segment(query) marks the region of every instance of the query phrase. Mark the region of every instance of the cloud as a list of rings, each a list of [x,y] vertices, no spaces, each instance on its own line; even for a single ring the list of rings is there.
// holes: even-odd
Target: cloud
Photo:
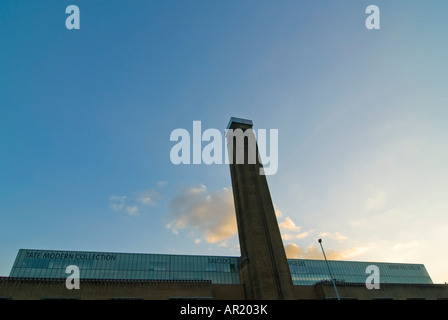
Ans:
[[[160,196],[156,188],[150,189],[144,191],[136,192],[134,197],[130,198],[124,195],[123,196],[111,195],[109,198],[109,206],[112,210],[117,211],[123,211],[132,216],[138,216],[140,211],[142,210],[144,206],[155,206]],[[161,181],[157,183],[158,188],[166,185],[166,181]]]
[[[294,243],[290,243],[285,246],[285,250],[286,254],[289,259],[324,259],[322,251],[315,246],[311,245],[305,249],[299,246]],[[326,249],[325,252],[328,260],[345,260],[353,258],[364,254],[372,248],[370,245],[365,247],[357,247],[349,249],[343,250]]]
[[[310,234],[310,232],[302,232],[304,233],[299,233],[295,234],[289,233],[282,234],[282,238],[285,242],[286,241],[297,239],[302,239],[308,237]]]
[[[322,238],[328,238],[336,240],[341,242],[348,239],[346,236],[338,232],[323,232],[318,235]]]
[[[145,205],[149,205],[154,206],[156,203],[156,199],[160,198],[159,197],[159,193],[156,191],[152,189],[141,192],[137,198],[137,201],[141,203],[139,204]]]
[[[124,200],[128,197],[127,196],[123,196],[111,195],[109,198],[110,201],[117,201],[121,202],[126,201]]]
[[[117,211],[123,211],[132,216],[137,216],[139,211],[139,207],[136,205],[126,205],[127,200],[127,196],[119,196],[113,195],[109,197],[110,206],[109,204],[109,206],[112,210]]]
[[[111,209],[115,211],[118,211],[123,210],[125,201],[127,197],[126,196],[122,196],[112,195],[109,197],[110,207]]]
[[[110,208],[115,211],[119,211],[123,209],[124,208],[124,204],[120,204],[112,203],[111,205],[110,203]]]
[[[138,215],[139,209],[139,207],[137,206],[126,206],[126,211],[129,215],[133,216]]]
[[[314,246],[309,246],[307,250],[305,250],[294,243],[290,243],[285,246],[285,250],[287,258],[292,259],[322,259],[323,257],[322,252],[319,253]]]
[[[183,188],[174,196],[169,205],[169,211],[167,215],[169,223],[165,226],[177,235],[181,229],[192,229],[200,233],[201,237],[208,243],[217,243],[222,242],[231,238],[237,234],[237,229],[232,192],[228,189],[224,188],[217,191],[209,192],[204,184],[196,187]],[[199,244],[198,238],[196,237],[195,242]]]
[[[288,216],[283,221],[279,222],[279,227],[281,232],[281,236],[284,241],[286,241],[305,238],[310,235],[313,231],[313,230],[308,231],[300,233],[301,227],[299,226]],[[280,210],[275,210],[276,212],[277,219],[281,218],[282,214]]]
[[[290,217],[286,217],[284,222],[279,223],[280,228],[287,229],[285,230],[292,231],[299,231],[300,229],[300,227],[299,227],[292,221]]]
[[[283,214],[279,209],[275,209],[275,214],[277,218],[277,219],[282,217],[283,215]],[[275,208],[275,205],[274,206]]]
[[[159,181],[157,184],[158,187],[162,187],[166,185],[167,185],[168,182],[166,181]]]

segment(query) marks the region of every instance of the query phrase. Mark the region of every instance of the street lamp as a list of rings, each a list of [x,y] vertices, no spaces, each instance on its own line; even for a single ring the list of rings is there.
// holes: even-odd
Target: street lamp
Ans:
[[[333,276],[328,262],[322,245],[322,239],[319,238],[318,241],[321,247],[325,260],[328,270],[330,278],[332,282],[334,289],[336,293],[337,299],[340,300],[340,295],[339,297],[338,291],[336,287],[335,280]]]

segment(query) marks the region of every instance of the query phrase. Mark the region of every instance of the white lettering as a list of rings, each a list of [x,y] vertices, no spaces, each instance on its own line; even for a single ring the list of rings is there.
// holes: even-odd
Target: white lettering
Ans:
[[[68,5],[66,9],[66,13],[71,15],[66,18],[66,28],[69,30],[76,29],[80,29],[80,11],[78,6],[74,5]]]
[[[208,317],[211,317],[212,316],[214,311],[214,307],[199,307],[191,306],[188,303],[186,307],[181,307],[180,314],[183,315],[208,315]]]
[[[370,30],[375,29],[380,29],[380,10],[378,6],[374,5],[369,5],[366,9],[365,13],[368,14],[372,13],[366,20],[365,22],[366,28]]]
[[[176,165],[181,164],[190,164],[190,135],[187,130],[183,129],[176,129],[172,131],[170,137],[170,141],[178,141],[181,137],[181,141],[174,146],[172,148],[170,152],[170,158],[172,163]],[[179,156],[179,152],[181,152],[182,156]]]
[[[80,289],[80,272],[79,268],[75,265],[68,265],[65,272],[71,274],[67,277],[66,282],[66,288],[69,290],[76,289]]]
[[[228,129],[225,133],[224,144],[221,131],[214,129],[207,129],[202,134],[201,121],[193,121],[193,132],[191,136],[187,130],[179,128],[172,131],[169,140],[179,142],[171,148],[170,155],[171,162],[176,165],[181,164],[191,164],[191,143],[192,145],[192,164],[199,164],[203,163],[208,165],[213,164],[257,164],[257,153],[259,163],[264,165],[269,164],[266,168],[260,167],[259,175],[272,175],[276,173],[278,169],[278,129],[269,129],[269,153],[268,155],[267,136],[266,129],[258,129],[259,140],[258,151],[255,131],[251,128],[244,131],[241,129]],[[202,148],[202,141],[209,143]],[[224,147],[224,162],[223,159],[223,145]]]
[[[204,131],[202,137],[202,141],[209,141],[213,136],[213,140],[205,146],[202,152],[202,158],[205,164],[209,165],[210,164],[222,164],[222,136],[219,130],[215,129],[208,129]],[[211,154],[213,151],[213,157]]]
[[[371,290],[372,289],[380,289],[380,273],[379,268],[375,265],[368,265],[365,271],[368,274],[370,274],[367,278],[365,283],[367,288],[367,289]]]

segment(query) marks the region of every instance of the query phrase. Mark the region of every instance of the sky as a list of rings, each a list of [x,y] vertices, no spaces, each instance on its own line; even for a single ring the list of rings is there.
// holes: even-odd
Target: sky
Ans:
[[[288,258],[323,259],[317,240],[321,237],[329,260],[423,263],[435,283],[448,282],[448,91],[448,19],[448,1],[390,1],[232,0],[196,1],[96,0],[1,0],[0,13],[0,276],[8,276],[19,248],[64,250],[240,256],[228,164],[173,164],[169,154],[176,142],[170,141],[171,132],[179,127],[193,133],[193,121],[201,121],[202,131],[212,127],[223,132],[232,116],[252,120],[256,129],[278,129],[278,171],[267,178]],[[380,29],[366,29],[366,8],[373,3],[380,9]],[[80,29],[66,29],[67,6],[75,4],[80,10]]]

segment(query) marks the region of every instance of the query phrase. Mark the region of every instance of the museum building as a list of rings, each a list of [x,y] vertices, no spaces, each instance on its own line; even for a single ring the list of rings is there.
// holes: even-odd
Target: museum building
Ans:
[[[423,264],[297,259],[287,259],[281,237],[265,175],[260,174],[261,162],[236,164],[236,152],[241,149],[246,153],[258,148],[249,145],[254,139],[251,120],[231,118],[227,129],[234,129],[227,137],[229,147],[230,169],[241,253],[241,257],[97,252],[20,249],[8,277],[0,277],[0,299],[24,300],[47,299],[83,299],[87,300],[112,299],[140,299],[144,300],[177,299],[267,300],[330,299],[448,299],[448,285],[434,284]],[[378,272],[379,289],[369,289],[366,284],[369,266],[374,266]],[[71,275],[70,266],[75,266],[79,271],[79,289],[69,289],[65,283]],[[244,134],[243,139],[239,139],[235,132]],[[242,148],[238,149],[237,143],[243,143]]]

